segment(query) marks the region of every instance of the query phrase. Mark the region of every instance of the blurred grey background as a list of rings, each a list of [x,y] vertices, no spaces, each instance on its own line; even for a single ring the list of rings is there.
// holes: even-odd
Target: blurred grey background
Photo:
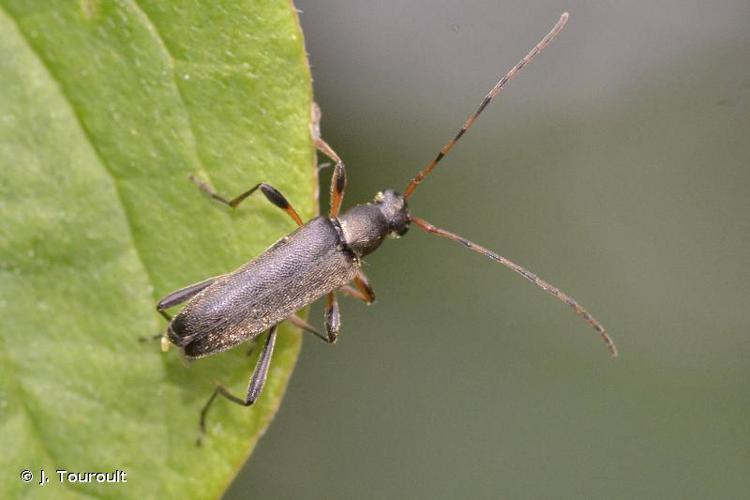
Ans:
[[[579,299],[606,325],[620,347],[621,357],[613,361],[591,330],[564,306],[509,271],[451,242],[413,230],[400,241],[387,241],[365,267],[379,299],[372,307],[342,298],[343,333],[333,348],[308,338],[279,414],[226,498],[746,498],[750,491],[750,323],[750,252],[750,4],[745,0],[717,2],[449,1],[380,2],[335,0],[299,1],[318,101],[324,110],[323,135],[347,162],[350,181],[345,204],[369,201],[378,189],[403,186],[455,132],[492,84],[544,35],[564,10],[572,14],[567,28],[539,59],[518,76],[412,198],[412,212],[514,259]],[[310,319],[321,325],[322,308],[315,306]]]

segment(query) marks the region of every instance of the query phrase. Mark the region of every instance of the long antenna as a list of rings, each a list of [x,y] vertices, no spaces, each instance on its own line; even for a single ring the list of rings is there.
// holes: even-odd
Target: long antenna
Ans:
[[[476,111],[469,116],[454,138],[445,144],[434,159],[422,170],[413,178],[406,188],[404,194],[404,198],[408,200],[416,188],[422,181],[449,152],[471,126],[477,118],[490,103],[494,97],[498,94],[511,79],[549,44],[560,32],[564,27],[570,15],[565,11],[549,33],[520,61],[503,77],[494,86],[484,98]]]
[[[613,357],[618,357],[618,349],[602,325],[580,304],[574,299],[556,287],[543,280],[533,273],[506,258],[495,253],[458,235],[437,227],[422,219],[412,216],[410,220],[426,232],[438,235],[460,243],[469,249],[507,267],[569,306],[595,330],[604,342]]]

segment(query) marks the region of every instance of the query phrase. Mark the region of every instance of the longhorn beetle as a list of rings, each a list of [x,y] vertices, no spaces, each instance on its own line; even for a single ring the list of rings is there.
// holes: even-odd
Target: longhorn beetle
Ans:
[[[411,180],[402,194],[390,189],[377,193],[371,203],[357,205],[340,214],[347,178],[344,164],[337,154],[320,138],[316,118],[312,129],[316,147],[335,162],[331,183],[330,211],[328,217],[318,216],[305,224],[286,198],[276,188],[262,182],[233,199],[228,200],[214,192],[208,184],[193,178],[200,188],[214,199],[235,208],[258,189],[273,204],[288,213],[299,226],[297,230],[282,238],[260,255],[235,271],[205,280],[169,294],[157,304],[157,310],[170,322],[162,339],[165,350],[169,342],[177,345],[188,360],[216,354],[258,337],[268,329],[268,336],[251,377],[245,399],[235,396],[219,384],[202,409],[200,417],[201,437],[205,432],[206,413],[218,395],[238,404],[249,407],[259,398],[266,379],[274,348],[279,323],[286,320],[330,343],[335,343],[340,329],[340,318],[336,291],[356,297],[369,304],[375,300],[374,294],[361,268],[362,258],[376,250],[387,236],[400,237],[407,233],[412,223],[426,232],[450,239],[512,270],[569,306],[599,334],[613,356],[617,356],[617,349],[601,324],[573,298],[519,265],[458,235],[438,227],[410,213],[407,202],[419,185],[448,153],[506,84],[556,37],[567,22],[568,14],[564,13],[549,33],[488,92],[475,112],[470,115],[454,137],[443,146],[434,159]],[[326,295],[325,336],[296,316],[295,312]],[[164,310],[185,302],[184,308],[172,319]]]

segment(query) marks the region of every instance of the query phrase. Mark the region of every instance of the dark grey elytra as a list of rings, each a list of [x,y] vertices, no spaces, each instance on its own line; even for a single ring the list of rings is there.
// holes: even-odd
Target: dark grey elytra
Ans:
[[[435,158],[410,181],[403,195],[390,189],[379,192],[371,203],[357,205],[339,215],[346,184],[346,169],[340,158],[320,137],[318,125],[319,111],[314,108],[313,133],[317,149],[336,162],[331,181],[331,207],[327,217],[319,216],[304,224],[284,195],[270,185],[261,183],[230,201],[217,194],[206,183],[193,179],[212,198],[234,208],[259,189],[271,203],[287,212],[299,226],[297,230],[279,240],[259,256],[233,272],[197,283],[171,293],[158,303],[157,309],[169,322],[164,338],[180,348],[186,359],[195,359],[219,353],[256,338],[268,329],[268,336],[250,380],[246,398],[239,398],[219,384],[201,411],[200,422],[201,437],[205,432],[206,413],[218,394],[233,402],[246,406],[253,404],[261,393],[269,368],[276,339],[278,324],[286,320],[330,343],[335,342],[340,328],[340,318],[336,292],[340,291],[369,303],[374,301],[374,294],[361,268],[362,258],[376,250],[387,236],[399,237],[405,234],[412,223],[424,231],[453,240],[511,269],[568,305],[601,336],[614,357],[618,350],[599,322],[571,297],[517,264],[458,235],[439,228],[411,214],[407,203],[416,188],[458,141],[492,100],[513,77],[555,38],[567,22],[568,14],[564,13],[549,33],[489,91],[476,111],[469,116],[456,135],[443,146]],[[325,312],[325,336],[294,314],[323,296],[327,296]],[[172,319],[164,310],[186,302],[184,308]]]

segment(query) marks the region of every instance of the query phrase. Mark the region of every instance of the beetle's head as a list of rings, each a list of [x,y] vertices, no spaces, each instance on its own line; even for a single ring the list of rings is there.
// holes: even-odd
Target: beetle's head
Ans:
[[[411,220],[406,200],[401,194],[391,189],[387,189],[376,194],[373,201],[386,219],[389,227],[389,235],[393,237],[399,237],[404,235],[408,231]]]

